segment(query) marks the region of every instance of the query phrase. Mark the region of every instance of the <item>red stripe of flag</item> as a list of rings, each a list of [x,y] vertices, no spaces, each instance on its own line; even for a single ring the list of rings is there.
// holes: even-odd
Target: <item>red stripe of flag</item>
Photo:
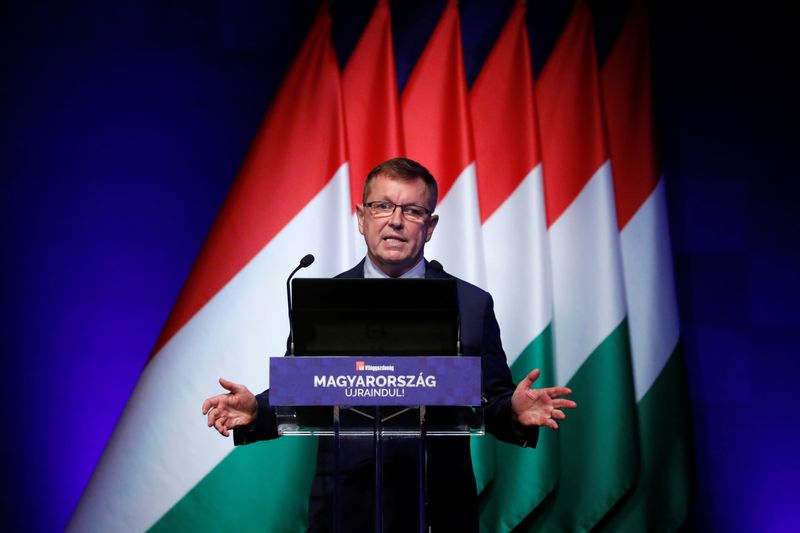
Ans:
[[[361,193],[367,173],[377,164],[389,158],[404,154],[400,107],[398,99],[389,7],[388,0],[379,0],[368,24],[347,64],[342,77],[342,82],[350,168],[350,187],[353,206],[361,202]]]
[[[622,229],[655,188],[659,179],[657,158],[655,152],[655,137],[651,99],[651,73],[649,49],[650,45],[645,8],[638,2],[634,2],[631,13],[601,71],[601,78],[606,116],[607,132],[615,185],[618,225]]]
[[[495,44],[471,90],[470,99],[475,147],[481,223],[488,219],[513,192],[526,176],[541,160],[536,124],[536,116],[528,39],[525,23],[525,5],[518,0],[503,31]],[[506,84],[505,80],[515,80]]]
[[[446,8],[413,71],[402,96],[402,104],[405,139],[408,156],[423,163],[436,176],[439,187],[439,199],[443,199],[460,174],[473,160],[465,76],[463,65],[458,9],[455,0],[449,0]]]
[[[577,0],[570,17],[536,84],[537,107],[539,118],[542,151],[544,184],[548,228],[558,219],[608,157],[603,131],[603,123],[591,15],[588,7],[583,0]],[[575,53],[576,50],[591,50],[591,53]]]
[[[270,108],[209,235],[153,350],[151,357],[247,264],[328,182],[346,159],[338,66],[331,40],[331,19],[326,2],[319,13]]]

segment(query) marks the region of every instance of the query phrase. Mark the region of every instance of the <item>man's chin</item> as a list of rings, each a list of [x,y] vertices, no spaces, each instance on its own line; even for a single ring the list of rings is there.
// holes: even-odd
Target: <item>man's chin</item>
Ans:
[[[410,258],[407,256],[381,255],[383,256],[379,256],[379,260],[385,264],[395,266],[401,266],[407,263],[411,262]]]
[[[403,246],[395,246],[389,247],[383,246],[378,249],[377,256],[382,260],[388,263],[396,264],[411,260],[409,251]]]
[[[417,260],[405,252],[401,251],[388,250],[383,250],[382,253],[375,255],[372,259],[377,263],[381,263],[388,266],[397,267],[402,267],[406,266],[410,267],[416,264]]]

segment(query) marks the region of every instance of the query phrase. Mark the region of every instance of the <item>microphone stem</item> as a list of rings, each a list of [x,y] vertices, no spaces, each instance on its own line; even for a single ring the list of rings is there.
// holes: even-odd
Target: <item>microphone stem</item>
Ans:
[[[293,277],[304,265],[301,263],[293,270],[287,279],[286,285],[288,309],[289,327],[290,331],[289,338],[289,356],[294,356],[294,336],[293,331],[292,308],[292,303],[290,287],[290,282]]]

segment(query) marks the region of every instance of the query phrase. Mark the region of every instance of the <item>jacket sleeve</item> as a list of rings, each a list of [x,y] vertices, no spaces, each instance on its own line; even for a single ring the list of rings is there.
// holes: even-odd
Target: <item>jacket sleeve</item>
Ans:
[[[234,445],[242,445],[264,440],[271,440],[279,437],[277,425],[277,415],[276,410],[269,404],[269,389],[255,396],[258,403],[258,413],[256,421],[252,425],[234,429]],[[291,335],[287,337],[285,356],[289,355],[291,343]]]
[[[493,300],[489,295],[486,300],[483,316],[483,336],[481,349],[484,411],[486,430],[500,440],[525,447],[535,447],[538,439],[539,431],[539,426],[528,427],[520,425],[514,418],[511,406],[511,398],[515,388],[503,349],[500,337],[500,331],[493,308]]]

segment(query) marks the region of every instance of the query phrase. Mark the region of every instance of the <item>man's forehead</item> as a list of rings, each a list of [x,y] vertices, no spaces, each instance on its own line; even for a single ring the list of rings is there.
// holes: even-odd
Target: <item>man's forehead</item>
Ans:
[[[405,192],[420,191],[424,199],[428,199],[429,192],[424,180],[421,176],[408,178],[404,177],[400,177],[382,173],[376,176],[366,184],[365,193],[373,192],[377,184],[386,184],[390,183],[395,184],[403,188]]]

